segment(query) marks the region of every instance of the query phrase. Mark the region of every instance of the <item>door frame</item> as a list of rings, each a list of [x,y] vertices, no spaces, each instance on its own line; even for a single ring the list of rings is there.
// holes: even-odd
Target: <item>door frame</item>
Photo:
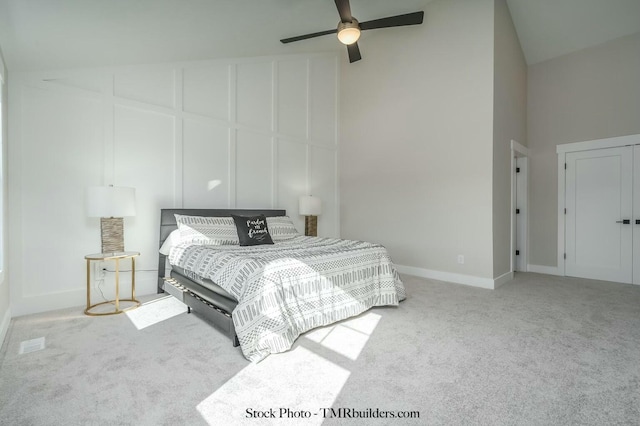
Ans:
[[[523,235],[521,235],[521,240],[523,244],[521,251],[521,259],[525,267],[524,271],[528,271],[528,198],[529,166],[528,162],[529,150],[515,140],[511,140],[511,231],[511,239],[510,268],[512,274],[515,270],[515,251],[517,248],[517,236],[518,234],[516,226],[517,221],[516,218],[517,199],[516,190],[516,158],[523,158],[527,159],[527,166],[523,175],[525,191],[525,197],[526,201],[524,206],[522,206],[523,212],[522,216],[526,222],[523,228]]]
[[[559,275],[566,276],[565,250],[566,246],[566,227],[565,222],[566,218],[564,213],[566,206],[566,174],[565,170],[566,156],[569,153],[574,152],[626,146],[631,145],[640,145],[640,134],[601,139],[587,141],[556,145],[557,158],[558,162],[558,183],[557,224],[558,228],[557,237],[557,270]]]

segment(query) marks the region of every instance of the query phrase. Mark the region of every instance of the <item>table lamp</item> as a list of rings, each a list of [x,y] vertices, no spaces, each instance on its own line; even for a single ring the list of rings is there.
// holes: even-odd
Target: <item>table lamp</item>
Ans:
[[[317,236],[317,215],[321,215],[321,201],[319,198],[311,196],[303,196],[299,198],[299,214],[305,216],[305,236]]]
[[[87,190],[87,215],[90,217],[101,217],[101,239],[102,253],[111,253],[124,252],[124,242],[123,217],[128,216],[135,216],[135,189],[128,187],[101,186],[97,187],[89,187]]]

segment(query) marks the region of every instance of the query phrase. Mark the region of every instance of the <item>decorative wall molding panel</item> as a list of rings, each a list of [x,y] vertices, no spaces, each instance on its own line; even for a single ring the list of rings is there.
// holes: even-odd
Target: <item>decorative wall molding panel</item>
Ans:
[[[100,251],[99,219],[85,217],[84,192],[87,186],[111,184],[136,188],[137,216],[124,219],[125,249],[140,251],[136,286],[138,294],[153,293],[156,285],[154,275],[157,264],[159,210],[164,207],[207,208],[285,208],[303,233],[303,218],[297,213],[298,196],[310,193],[322,199],[323,209],[319,222],[319,236],[339,237],[338,190],[338,57],[334,54],[317,54],[100,69],[12,74],[10,84],[9,191],[10,221],[10,281],[12,288],[12,314],[19,315],[84,304],[85,292],[83,255]],[[102,287],[107,297],[111,285],[107,282]],[[114,279],[108,272],[105,280]]]

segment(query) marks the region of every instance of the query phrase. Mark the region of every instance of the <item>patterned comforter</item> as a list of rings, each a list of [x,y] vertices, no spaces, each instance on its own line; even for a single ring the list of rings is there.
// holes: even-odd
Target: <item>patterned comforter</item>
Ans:
[[[247,247],[231,246],[178,245],[172,249],[169,258],[170,263],[200,276],[208,278],[223,288],[239,301],[232,315],[236,331],[244,355],[249,361],[257,362],[269,355],[290,349],[297,337],[308,330],[357,315],[375,306],[396,305],[406,297],[404,286],[385,248],[381,245],[358,241],[300,236],[273,244]]]

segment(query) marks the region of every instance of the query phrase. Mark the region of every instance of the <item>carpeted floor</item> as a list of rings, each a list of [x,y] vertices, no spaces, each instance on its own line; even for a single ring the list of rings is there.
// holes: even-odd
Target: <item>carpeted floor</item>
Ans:
[[[153,300],[127,315],[96,318],[83,315],[81,307],[13,319],[0,356],[0,425],[232,425],[236,424],[343,425],[583,425],[640,424],[640,286],[522,273],[514,281],[494,291],[404,276],[408,299],[397,308],[375,308],[351,320],[305,334],[288,353],[270,356],[259,364],[249,364],[230,340],[169,298]],[[45,336],[46,349],[19,355],[20,342]],[[419,419],[398,418],[418,413]]]

